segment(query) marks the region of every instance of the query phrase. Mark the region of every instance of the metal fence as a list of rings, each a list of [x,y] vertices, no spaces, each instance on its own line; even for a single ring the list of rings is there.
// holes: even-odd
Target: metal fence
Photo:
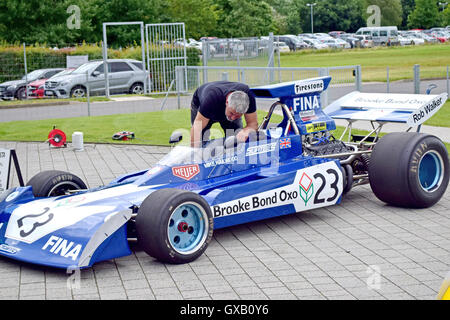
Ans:
[[[181,94],[192,93],[196,88],[205,83],[215,81],[235,81],[244,83],[251,87],[318,77],[323,76],[332,76],[331,88],[336,87],[349,86],[357,90],[361,88],[360,66],[349,66],[322,68],[286,68],[264,67],[199,67],[191,66],[181,67],[176,68],[177,79],[176,84],[176,93]],[[324,93],[324,104],[328,105],[328,94]]]

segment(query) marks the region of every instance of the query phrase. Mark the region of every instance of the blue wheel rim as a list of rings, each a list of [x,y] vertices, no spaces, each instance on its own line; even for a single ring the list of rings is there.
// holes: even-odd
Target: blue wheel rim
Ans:
[[[169,241],[174,250],[181,254],[190,254],[195,252],[198,248],[202,246],[207,236],[208,231],[207,218],[208,220],[205,210],[200,206],[192,201],[188,203],[185,203],[179,206],[175,209],[170,217],[168,224],[168,235]]]
[[[419,163],[419,181],[422,189],[428,192],[432,192],[439,187],[443,178],[443,174],[444,168],[442,159],[439,154],[433,151],[429,151],[423,155]]]

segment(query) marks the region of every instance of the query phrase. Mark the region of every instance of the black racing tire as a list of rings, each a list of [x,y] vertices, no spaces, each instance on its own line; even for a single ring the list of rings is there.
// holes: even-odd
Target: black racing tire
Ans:
[[[213,218],[209,204],[199,195],[195,193],[178,189],[169,188],[158,190],[152,193],[144,200],[139,209],[136,218],[136,228],[138,243],[146,253],[162,262],[173,264],[179,264],[192,262],[200,256],[206,249],[212,238],[213,232]]]
[[[344,180],[343,178],[344,184],[343,191],[343,195],[347,194],[352,188],[353,182],[353,171],[352,167],[348,164],[341,166],[341,170],[343,174]]]
[[[372,153],[369,166],[369,175],[370,185],[375,195],[382,201],[395,206],[413,208],[425,208],[430,207],[437,203],[443,195],[449,183],[449,162],[448,153],[445,146],[440,139],[432,135],[410,132],[392,133],[385,136],[376,144]]]
[[[35,197],[49,197],[65,195],[68,190],[82,190],[87,189],[86,184],[77,176],[73,174],[67,172],[56,170],[50,170],[48,171],[44,171],[39,173],[34,176],[28,181],[27,186],[32,186],[33,193]]]
[[[70,93],[70,97],[73,98],[83,98],[87,96],[87,90],[84,86],[80,85],[77,85],[71,89]]]

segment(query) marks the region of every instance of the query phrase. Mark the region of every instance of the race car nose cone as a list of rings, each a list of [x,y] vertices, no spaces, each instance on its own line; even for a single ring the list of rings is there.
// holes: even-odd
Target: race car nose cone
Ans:
[[[187,231],[189,227],[187,223],[183,221],[179,223],[178,226],[178,230],[181,232],[185,232]]]

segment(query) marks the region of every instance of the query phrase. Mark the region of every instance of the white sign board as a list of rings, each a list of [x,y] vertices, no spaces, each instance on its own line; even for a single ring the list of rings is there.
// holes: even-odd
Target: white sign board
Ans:
[[[66,67],[69,68],[76,68],[89,61],[89,59],[88,55],[79,55],[73,56],[67,55],[66,58]]]
[[[7,149],[1,149],[0,147],[0,193],[4,192],[7,188],[8,180],[9,176],[10,164],[11,154],[11,150]]]

